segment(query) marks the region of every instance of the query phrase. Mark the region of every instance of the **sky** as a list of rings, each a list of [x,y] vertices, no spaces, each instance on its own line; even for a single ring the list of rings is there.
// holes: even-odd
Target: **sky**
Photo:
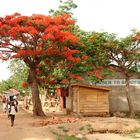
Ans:
[[[131,29],[135,29],[140,30],[140,16],[139,12],[140,0],[74,0],[74,2],[79,6],[73,11],[74,15],[74,17],[78,20],[77,24],[79,25],[81,29],[88,31],[105,31],[111,33],[115,33],[120,37],[124,37],[130,34],[131,33]],[[59,6],[59,0],[0,0],[0,16],[4,17],[5,15],[9,15],[14,13],[17,12],[22,14],[23,15],[41,14],[48,15],[48,12],[50,8],[55,9]],[[9,62],[6,62],[2,63],[0,60],[0,81],[9,78],[10,74],[9,70],[7,69],[8,63]]]

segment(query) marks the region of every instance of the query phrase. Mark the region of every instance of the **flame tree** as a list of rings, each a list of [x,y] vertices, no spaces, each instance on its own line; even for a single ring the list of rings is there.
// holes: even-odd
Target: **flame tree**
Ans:
[[[12,15],[8,15],[0,18],[0,59],[5,60],[16,58],[16,59],[20,59],[24,61],[29,70],[28,81],[28,83],[32,91],[33,105],[33,115],[36,116],[43,116],[45,115],[42,109],[41,102],[39,98],[38,79],[37,75],[38,67],[43,64],[54,67],[53,66],[55,62],[56,65],[56,63],[66,60],[70,61],[73,63],[78,62],[79,57],[74,58],[74,54],[79,52],[78,50],[72,49],[69,47],[75,45],[79,43],[79,42],[76,36],[71,32],[71,27],[75,24],[74,20],[71,19],[70,15],[66,14],[58,16],[52,16],[38,15],[34,14],[31,16],[24,16],[18,13],[16,13]],[[46,78],[49,78],[49,74],[48,77]],[[60,63],[59,66],[60,68]]]

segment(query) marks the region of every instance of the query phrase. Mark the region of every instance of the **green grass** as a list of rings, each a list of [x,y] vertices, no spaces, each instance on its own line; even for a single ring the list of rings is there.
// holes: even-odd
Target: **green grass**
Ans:
[[[69,132],[69,129],[65,128],[64,127],[63,132]]]
[[[78,129],[81,131],[82,131],[86,128],[83,126]]]
[[[136,129],[125,135],[125,136],[137,139],[140,139],[140,128],[138,129]]]
[[[64,136],[58,137],[58,140],[83,140],[79,138],[74,137],[76,136],[70,136],[66,135]]]
[[[58,129],[64,129],[64,126],[58,126]]]
[[[89,127],[88,129],[87,127],[88,133],[92,134],[94,132],[93,128]]]
[[[135,119],[140,121],[140,115],[136,115],[138,116],[135,116]]]
[[[85,125],[88,127],[92,127],[92,125],[90,124]]]

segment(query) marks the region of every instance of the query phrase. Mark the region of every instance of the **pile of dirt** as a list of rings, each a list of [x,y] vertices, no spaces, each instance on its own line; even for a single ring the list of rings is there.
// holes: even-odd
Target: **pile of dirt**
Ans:
[[[62,124],[67,123],[71,123],[75,122],[79,120],[79,118],[72,117],[66,116],[67,117],[60,116],[62,117],[47,117],[46,119],[42,119],[38,121],[33,122],[32,125],[32,126],[39,127],[46,126],[47,125]]]
[[[84,136],[88,134],[103,133],[108,133],[123,134],[128,133],[138,128],[140,128],[140,122],[136,120],[127,118],[109,117],[88,117],[80,118],[65,116],[67,117],[62,117],[58,116],[60,117],[52,117],[45,119],[37,121],[35,121],[32,125],[36,127],[39,127],[48,126],[45,128],[53,133],[55,133],[61,135],[66,135],[64,134],[71,135],[75,135],[75,136],[80,134],[80,135]]]

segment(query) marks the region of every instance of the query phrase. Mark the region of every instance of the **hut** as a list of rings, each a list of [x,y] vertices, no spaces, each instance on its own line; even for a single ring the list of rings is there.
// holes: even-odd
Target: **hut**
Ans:
[[[71,87],[70,93],[68,97],[66,99],[66,109],[71,110],[69,111],[78,114],[80,114],[84,116],[100,115],[104,115],[109,114],[109,91],[111,90],[110,88],[95,86],[91,85],[79,84],[72,84]]]

